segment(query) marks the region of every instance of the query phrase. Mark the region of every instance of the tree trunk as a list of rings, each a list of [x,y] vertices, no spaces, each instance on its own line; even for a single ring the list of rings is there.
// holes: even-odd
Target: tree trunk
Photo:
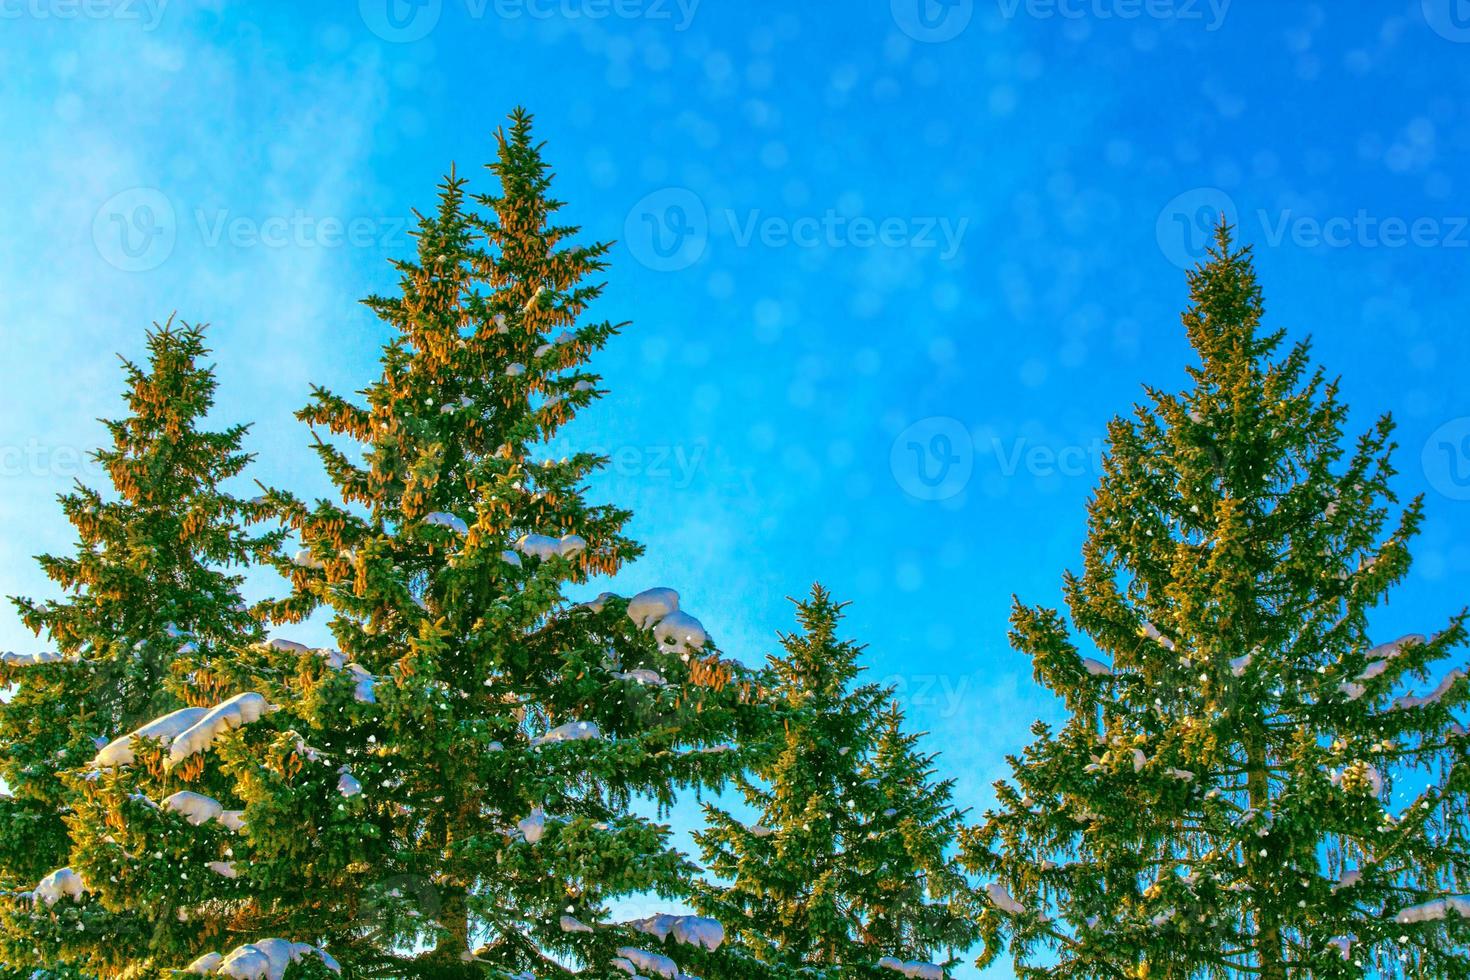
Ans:
[[[1246,856],[1256,900],[1258,934],[1257,947],[1261,980],[1286,980],[1287,976],[1283,961],[1282,942],[1276,911],[1266,905],[1268,893],[1267,883],[1279,870],[1262,863],[1262,859],[1253,851],[1247,850]],[[1268,812],[1271,800],[1263,733],[1256,733],[1247,745],[1247,788],[1251,808],[1259,813]]]

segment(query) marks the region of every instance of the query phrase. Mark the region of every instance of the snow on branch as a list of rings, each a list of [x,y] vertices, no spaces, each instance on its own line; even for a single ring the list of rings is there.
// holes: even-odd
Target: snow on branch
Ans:
[[[341,967],[333,957],[324,950],[314,945],[275,938],[271,938],[240,946],[225,955],[212,952],[199,957],[184,968],[184,973],[229,977],[235,980],[282,980],[289,966],[307,956],[317,956],[326,967],[335,973],[341,974]]]

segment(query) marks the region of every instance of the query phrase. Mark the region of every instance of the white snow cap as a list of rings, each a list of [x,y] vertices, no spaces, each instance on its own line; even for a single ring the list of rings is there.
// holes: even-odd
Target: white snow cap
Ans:
[[[206,867],[217,874],[230,879],[238,878],[238,874],[233,861],[213,861],[207,863]]]
[[[63,897],[69,897],[75,902],[80,902],[83,892],[87,890],[84,882],[80,875],[67,866],[54,871],[42,878],[32,893],[36,901],[42,901],[48,906],[53,906]]]
[[[1421,707],[1437,702],[1447,694],[1453,685],[1466,675],[1464,670],[1458,668],[1449,672],[1434,690],[1423,696],[1406,695],[1399,698],[1394,702],[1394,707],[1400,709],[1408,709]]]
[[[679,607],[679,595],[675,590],[667,588],[653,588],[637,594],[628,601],[627,614],[638,628],[647,629],[652,627],[665,617],[677,611]]]
[[[165,768],[171,768],[192,755],[207,750],[218,735],[256,721],[273,708],[261,694],[253,692],[240,694],[221,702],[202,716],[190,727],[173,738]]]
[[[267,645],[274,649],[304,655],[312,655],[322,658],[331,670],[345,670],[353,674],[356,679],[354,699],[362,703],[376,703],[375,686],[377,678],[360,665],[348,662],[346,654],[339,650],[328,648],[313,649],[297,642],[280,638],[273,638]]]
[[[224,812],[220,803],[213,798],[189,791],[179,791],[161,801],[164,807],[184,815],[188,822],[195,826],[199,826],[211,820],[218,820]]]
[[[246,824],[243,810],[227,810],[221,812],[216,819],[221,825],[235,833],[241,832]]]
[[[1355,681],[1347,681],[1339,686],[1342,691],[1351,701],[1362,697],[1366,690],[1362,682],[1378,677],[1388,669],[1392,660],[1396,658],[1409,646],[1426,642],[1426,637],[1421,634],[1406,634],[1398,639],[1375,646],[1366,652],[1365,656],[1370,661]]]
[[[595,931],[594,928],[569,915],[562,915],[559,922],[560,930],[566,933],[591,933]]]
[[[935,964],[917,961],[903,961],[893,957],[882,957],[876,965],[881,968],[886,968],[900,973],[904,976],[918,980],[944,980],[944,970]]]
[[[1396,913],[1395,922],[1402,924],[1408,924],[1444,920],[1452,912],[1463,918],[1470,918],[1470,895],[1459,897],[1448,897],[1405,908]]]
[[[337,786],[338,792],[344,797],[352,797],[358,795],[363,791],[360,783],[351,772],[349,768],[344,765],[339,770],[339,778]]]
[[[184,972],[199,975],[215,974],[223,960],[222,954],[215,952],[211,952],[198,957],[184,968]]]
[[[460,535],[466,535],[468,531],[468,526],[464,520],[455,515],[444,512],[433,512],[426,515],[423,520],[425,524],[444,527]]]
[[[587,546],[585,539],[578,535],[570,534],[557,538],[539,534],[526,534],[516,544],[516,548],[523,554],[545,560],[554,557],[571,557],[584,550]]]
[[[600,613],[605,607],[607,600],[618,598],[617,594],[610,592],[602,592],[595,599],[578,604],[574,609],[584,609],[593,613]]]
[[[208,969],[211,957],[219,954],[208,954],[191,964],[188,971],[230,977],[236,980],[282,980],[288,967],[305,956],[316,955],[332,971],[340,974],[341,968],[335,959],[317,946],[272,937],[238,947],[215,962],[213,970]],[[202,964],[202,968],[195,971],[194,964]]]
[[[94,758],[92,765],[98,767],[118,767],[134,763],[133,738],[150,738],[159,740],[166,746],[170,745],[177,736],[192,727],[207,713],[208,709],[201,707],[189,707],[180,709],[149,722],[130,733],[106,745]]]
[[[724,941],[725,933],[723,925],[715,919],[693,915],[684,915],[664,913],[622,923],[633,930],[654,936],[664,942],[671,935],[678,943],[695,946],[712,951],[718,949]]]
[[[1004,912],[1011,915],[1019,915],[1025,912],[1024,906],[1014,899],[1004,885],[1000,883],[991,883],[986,886],[987,895],[994,906]]]
[[[684,654],[703,648],[708,642],[708,635],[701,623],[694,617],[684,612],[676,610],[661,619],[654,628],[654,637],[661,646],[670,647],[675,653]]]
[[[29,654],[19,654],[11,652],[0,653],[0,663],[9,666],[32,666],[57,662],[67,659],[64,655],[58,652],[43,651]]]
[[[517,827],[527,843],[533,845],[539,842],[544,833],[546,818],[545,811],[541,807],[537,807],[532,810],[531,814],[518,822]]]
[[[660,687],[667,686],[668,682],[659,672],[648,668],[637,668],[627,672],[614,671],[610,673],[614,679],[632,681],[642,685]]]
[[[672,933],[676,942],[695,946],[712,951],[718,949],[724,941],[725,931],[721,923],[712,918],[689,915],[682,915],[675,918]]]
[[[1170,651],[1174,651],[1176,646],[1173,640],[1167,636],[1162,634],[1153,623],[1145,620],[1143,624],[1143,631],[1145,636],[1157,642],[1166,649]]]
[[[569,722],[552,729],[544,735],[531,740],[530,745],[534,747],[550,743],[573,741],[593,740],[601,738],[600,728],[593,722]]]
[[[1109,666],[1094,658],[1082,658],[1082,665],[1090,676],[1112,676],[1113,672]]]
[[[669,957],[633,947],[622,947],[616,950],[619,959],[626,961],[632,969],[620,966],[615,959],[614,965],[633,975],[636,970],[663,977],[667,980],[677,980],[680,974],[677,964]]]

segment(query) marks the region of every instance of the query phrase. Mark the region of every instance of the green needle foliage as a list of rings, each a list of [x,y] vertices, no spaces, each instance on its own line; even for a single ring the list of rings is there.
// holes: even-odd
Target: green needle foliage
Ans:
[[[290,594],[264,608],[276,625],[322,613],[336,648],[310,649],[281,635],[215,656],[201,649],[171,677],[184,704],[228,709],[218,724],[136,743],[135,759],[103,769],[79,812],[98,832],[82,872],[105,903],[163,909],[149,953],[154,968],[176,967],[247,944],[292,943],[302,970],[386,977],[623,977],[615,959],[714,955],[710,924],[665,928],[612,921],[618,900],[687,897],[696,868],[670,845],[670,830],[644,813],[672,805],[680,789],[720,785],[741,763],[732,749],[755,691],[739,665],[723,659],[669,591],[571,606],[564,593],[640,554],[622,531],[628,512],[588,500],[585,482],[605,461],[589,452],[553,459],[546,445],[601,394],[587,359],[618,331],[610,322],[583,323],[608,246],[575,244],[576,228],[556,223],[548,168],[521,111],[499,137],[498,194],[473,197],[452,173],[417,231],[417,255],[399,262],[400,292],[366,301],[392,331],[377,378],[355,400],[320,389],[302,412],[339,499],[306,503],[281,490],[263,500],[297,539],[271,561],[291,582]]]
[[[985,962],[1008,950],[1025,978],[1364,977],[1470,977],[1467,884],[1467,739],[1455,716],[1470,696],[1464,672],[1445,663],[1465,638],[1464,613],[1453,615],[1438,633],[1381,643],[1369,637],[1370,616],[1410,569],[1409,545],[1421,522],[1420,500],[1394,513],[1391,422],[1386,416],[1349,445],[1337,384],[1309,366],[1308,348],[1262,328],[1263,303],[1247,249],[1235,249],[1223,225],[1208,261],[1190,274],[1191,305],[1182,318],[1200,362],[1189,369],[1194,387],[1178,394],[1152,389],[1133,419],[1112,422],[1102,481],[1090,505],[1082,574],[1064,578],[1071,625],[1055,610],[1016,604],[1012,643],[1034,660],[1036,679],[1063,698],[1072,717],[1058,730],[1040,723],[983,825],[965,835],[968,866],[990,879]],[[1105,659],[1082,656],[1074,629]]]
[[[262,635],[237,593],[241,578],[229,570],[276,546],[278,535],[250,536],[242,525],[264,513],[261,505],[239,502],[221,484],[241,474],[252,458],[241,449],[245,426],[214,432],[199,428],[213,401],[216,385],[212,370],[199,363],[207,354],[202,329],[169,323],[148,333],[146,367],[125,362],[127,417],[106,423],[113,445],[93,454],[112,484],[107,494],[79,484],[59,500],[79,539],[71,557],[42,556],[39,563],[64,595],[51,601],[14,600],[25,624],[55,646],[45,654],[6,654],[0,665],[0,681],[15,688],[0,706],[0,774],[12,794],[0,800],[0,885],[8,895],[0,920],[0,959],[12,965],[59,970],[68,962],[102,973],[148,942],[148,913],[131,914],[117,905],[36,902],[26,895],[49,873],[88,861],[87,845],[95,830],[81,824],[86,772],[99,746],[156,716],[184,705],[165,683],[175,663],[196,652],[224,649]]]
[[[738,778],[739,788],[760,819],[748,826],[718,806],[706,805],[707,827],[695,835],[714,880],[703,885],[696,903],[702,912],[723,922],[744,962],[727,977],[896,976],[890,963],[925,964],[936,956],[942,965],[976,940],[969,886],[949,857],[963,817],[950,801],[951,782],[933,782],[933,757],[917,749],[917,737],[903,732],[903,716],[889,687],[859,683],[861,646],[836,636],[843,606],[819,586],[797,606],[800,633],[782,637],[783,655],[772,658],[770,696],[781,725],[771,747],[757,753],[753,772]]]

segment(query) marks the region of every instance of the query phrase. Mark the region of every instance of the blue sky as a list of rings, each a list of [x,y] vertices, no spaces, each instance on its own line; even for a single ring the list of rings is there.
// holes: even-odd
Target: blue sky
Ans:
[[[868,643],[873,675],[898,683],[914,726],[931,732],[963,803],[980,808],[1033,719],[1059,711],[1004,640],[1010,596],[1055,604],[1062,569],[1075,566],[1105,422],[1137,401],[1142,382],[1181,386],[1190,356],[1177,320],[1206,215],[1224,206],[1255,247],[1271,323],[1314,343],[1362,423],[1388,409],[1400,420],[1400,491],[1427,493],[1428,522],[1411,579],[1381,619],[1385,634],[1434,628],[1465,602],[1470,553],[1470,355],[1464,344],[1470,265],[1470,4],[1460,0],[1346,4],[1183,0],[868,0],[829,5],[719,0],[388,0],[325,4],[0,0],[0,214],[0,329],[6,354],[0,391],[0,592],[50,595],[29,555],[69,548],[70,534],[52,499],[76,474],[97,482],[83,455],[103,437],[95,417],[118,411],[115,351],[137,356],[145,326],[170,314],[211,324],[222,386],[218,422],[254,421],[255,477],[311,494],[326,489],[292,414],[313,381],[351,392],[370,378],[384,331],[355,300],[394,283],[385,260],[408,251],[407,220],[451,163],[471,173],[492,154],[491,132],[516,103],[535,111],[570,219],[616,245],[599,316],[634,322],[597,362],[613,393],[570,436],[615,458],[598,490],[637,511],[634,532],[650,549],[619,586],[674,585],[730,654],[757,661],[792,620],[786,599],[818,580],[851,601],[850,632]],[[36,641],[5,615],[0,648],[33,649]]]

